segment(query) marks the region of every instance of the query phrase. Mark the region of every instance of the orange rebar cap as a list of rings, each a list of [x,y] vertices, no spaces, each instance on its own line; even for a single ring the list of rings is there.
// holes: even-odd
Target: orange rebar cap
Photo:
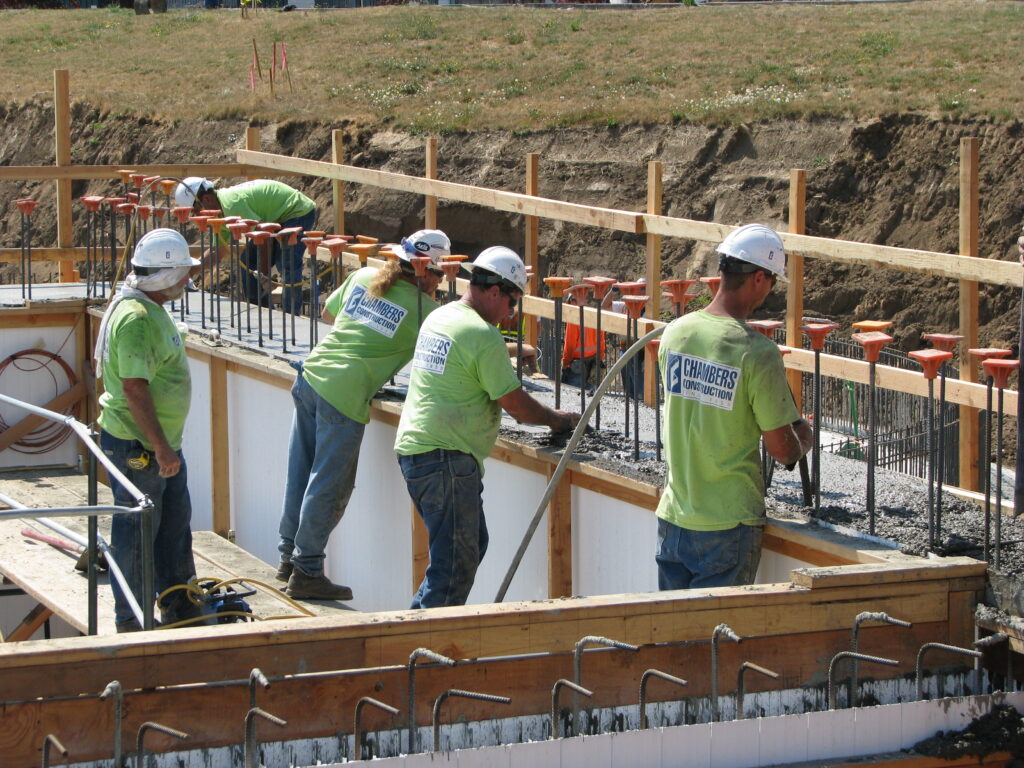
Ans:
[[[662,280],[660,285],[669,291],[672,302],[682,305],[689,301],[683,297],[691,294],[688,293],[691,286],[697,282],[696,280],[676,279]]]
[[[801,326],[801,330],[809,337],[812,350],[823,350],[826,337],[832,330],[838,328],[838,324],[829,322],[823,323],[808,323]]]
[[[865,360],[870,363],[877,362],[882,348],[887,343],[893,340],[893,337],[879,331],[870,331],[868,332],[856,333],[852,334],[852,339],[864,346]]]
[[[215,233],[219,234],[226,224],[230,223],[227,219],[220,217],[212,217],[208,220],[208,224]]]
[[[114,172],[121,178],[121,179],[124,184],[128,184],[136,172],[137,171],[121,169]]]
[[[130,202],[127,202],[116,205],[115,207],[118,212],[126,216],[131,216],[136,209],[136,205]]]
[[[210,217],[221,217],[223,212],[219,209],[201,209],[199,213],[202,215]]]
[[[140,219],[144,221],[148,221],[151,211],[151,206],[145,205],[136,205],[136,210]]]
[[[133,185],[137,190],[141,188],[146,177],[145,174],[135,172],[135,173],[130,174],[130,178]]]
[[[593,287],[594,295],[596,299],[603,299],[612,285],[616,282],[613,278],[602,276],[592,276],[583,278],[583,282],[587,283]]]
[[[953,357],[953,352],[931,348],[909,352],[908,355],[918,361],[922,367],[924,375],[926,379],[936,379],[942,364]]]
[[[205,232],[208,228],[208,222],[213,217],[202,215],[196,216],[189,216],[188,220],[196,224],[200,232]]]
[[[650,297],[646,295],[631,295],[622,296],[625,304],[628,316],[633,319],[638,319],[643,311]]]
[[[461,262],[468,260],[468,255],[451,254],[444,259]],[[529,270],[529,267],[526,268]]]
[[[654,339],[647,343],[647,348],[651,350],[656,357],[659,353],[661,339]]]
[[[349,244],[348,250],[356,255],[360,262],[365,265],[366,262],[369,257],[376,254],[379,248],[379,246],[375,244]]]
[[[777,345],[779,351],[782,356],[784,356],[789,353],[793,352],[793,348],[787,346],[781,345]]]
[[[318,247],[326,248],[330,254],[332,260],[336,260],[344,250],[347,244],[346,241],[340,238],[324,238],[320,240]],[[310,252],[316,255],[316,247]]]
[[[630,295],[640,295],[642,291],[646,290],[647,286],[646,282],[634,281],[623,281],[614,283],[614,287],[619,290],[623,297]]]
[[[283,226],[279,223],[273,222],[261,222],[257,224],[257,229],[271,233],[275,233],[281,230]]]
[[[444,274],[447,281],[451,284],[455,280],[462,266],[460,261],[446,259],[441,262],[440,267]]]
[[[1005,388],[1010,374],[1018,368],[1020,361],[1015,359],[986,359],[982,364],[985,373],[993,378],[993,382],[996,387],[1001,390]]]
[[[311,238],[316,238],[325,239],[326,235],[326,231],[312,230],[305,230],[305,236]]]
[[[315,257],[318,246],[323,240],[323,236],[307,236],[302,239],[302,243],[305,245],[307,252],[311,257]]]
[[[275,234],[275,238],[283,245],[293,245],[297,242],[298,236],[302,231],[302,227],[289,227],[278,230]]]
[[[99,210],[100,205],[104,199],[102,196],[90,195],[81,197],[80,200],[86,209],[91,212],[95,212]]]
[[[589,293],[593,290],[593,286],[584,282],[577,284],[566,289],[565,292],[577,305],[585,305],[587,301]]]
[[[162,222],[163,218],[167,213],[167,208],[162,206],[150,206],[151,212],[154,217],[158,222]]]
[[[376,244],[379,242],[378,238],[373,237],[369,236],[360,235],[356,235],[355,238],[359,244]]]
[[[175,179],[162,178],[158,183],[161,189],[167,197],[172,195],[179,182]]]
[[[140,199],[139,193],[135,192],[127,192],[126,195],[127,201],[133,203],[138,203]]]
[[[243,235],[248,231],[248,227],[243,221],[229,222],[226,227],[230,233],[232,239],[237,241],[241,240]]]
[[[143,184],[148,187],[161,179],[160,175],[151,175],[143,177]]]
[[[1011,354],[1011,350],[999,348],[970,348],[967,353],[972,357],[979,358],[979,363],[983,363],[984,360],[992,358],[1006,358]]]
[[[553,276],[544,278],[543,281],[548,287],[550,293],[553,298],[561,298],[566,290],[573,283],[572,278],[566,277]]]
[[[35,208],[39,202],[28,198],[14,200],[14,203],[22,214],[26,216],[31,216]]]
[[[190,218],[192,210],[190,207],[175,207],[171,209],[171,214],[177,219],[179,223],[183,223]]]
[[[123,197],[104,197],[103,202],[116,209],[116,205],[117,206],[125,202],[127,198]]]
[[[720,286],[721,280],[721,276],[710,276],[706,277],[701,277],[700,281],[708,286],[709,289],[713,298],[716,296]]]
[[[783,326],[784,322],[775,320],[748,320],[747,325],[756,330],[770,340],[775,330]]]
[[[246,234],[246,238],[253,241],[257,245],[264,245],[271,236],[271,233],[265,230],[253,229]]]
[[[894,322],[887,321],[863,320],[863,321],[854,322],[852,326],[864,332],[880,332],[885,330],[892,326]]]
[[[430,256],[411,256],[410,259],[413,265],[414,271],[417,277],[423,277],[426,273],[427,266],[429,265],[432,260]]]

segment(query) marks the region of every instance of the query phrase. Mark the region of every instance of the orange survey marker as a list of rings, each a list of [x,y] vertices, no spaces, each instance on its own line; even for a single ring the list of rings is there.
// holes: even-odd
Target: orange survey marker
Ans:
[[[747,325],[758,331],[768,339],[772,339],[772,335],[775,330],[783,326],[784,322],[775,320],[748,320]]]
[[[838,327],[838,324],[830,322],[823,323],[807,323],[800,328],[809,338],[812,350],[823,350],[827,334]]]
[[[709,287],[713,299],[717,294],[721,280],[721,276],[710,276],[708,277],[701,277],[700,281]]]
[[[983,361],[982,365],[986,375],[991,376],[994,384],[996,388],[1001,390],[1006,388],[1009,376],[1012,372],[1018,368],[1020,361],[1013,359],[997,359],[991,358]]]
[[[547,285],[552,298],[558,299],[562,298],[565,292],[572,284],[572,278],[566,277],[553,276],[544,278],[544,283]]]
[[[945,351],[937,349],[925,349],[908,352],[909,356],[917,360],[922,367],[924,375],[926,379],[934,379],[938,376],[939,370],[942,364],[953,357],[953,353],[949,351]]]
[[[852,339],[864,346],[865,360],[870,363],[874,363],[878,361],[882,347],[887,343],[892,341],[893,337],[879,331],[871,331],[867,332],[857,333],[852,334]]]

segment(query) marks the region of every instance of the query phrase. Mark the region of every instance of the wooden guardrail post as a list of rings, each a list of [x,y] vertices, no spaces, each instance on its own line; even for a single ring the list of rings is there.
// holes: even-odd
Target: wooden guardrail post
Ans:
[[[334,179],[332,183],[332,194],[335,217],[334,233],[345,234],[345,181]],[[331,131],[332,145],[332,154],[331,159],[333,163],[344,164],[344,132],[338,128]]]
[[[803,300],[804,259],[802,254],[788,253],[788,283],[786,289],[787,312],[786,317],[786,344],[791,347],[802,348]],[[789,232],[793,234],[805,234],[806,186],[806,171],[802,169],[792,169],[790,175],[789,202]],[[787,371],[787,378],[795,399],[798,411],[802,409],[802,373],[790,367]]]
[[[429,179],[437,179],[437,137],[427,137],[425,150],[425,177]],[[437,229],[437,196],[427,194],[424,198],[424,220],[426,229]]]
[[[60,69],[54,71],[55,166],[71,166],[70,108],[69,101],[69,71]],[[56,206],[57,244],[59,248],[71,248],[73,241],[71,179],[56,179]],[[74,261],[60,261],[59,266],[60,282],[76,282],[77,278]]]
[[[540,280],[538,259],[539,241],[539,220],[537,216],[528,215],[524,216],[524,262],[527,267],[532,269],[535,276],[534,284],[540,286]],[[539,195],[539,153],[528,153],[526,157],[526,169],[525,194],[535,196]],[[538,322],[534,316],[528,315],[522,324],[522,329],[525,343],[536,346],[538,339]]]
[[[959,253],[965,256],[976,257],[979,253],[978,138],[963,137],[960,144]],[[977,409],[961,405],[959,412],[960,423],[959,476],[958,485],[968,490],[979,490],[979,413]],[[978,324],[979,317],[978,282],[971,280],[959,280],[959,334],[965,336],[961,350],[979,347]],[[960,354],[960,378],[974,382],[977,378],[972,359],[964,352]]]
[[[647,293],[650,298],[647,308],[647,318],[660,320],[662,266],[661,255],[662,236],[648,232],[646,236],[646,256],[645,275],[647,282]],[[663,208],[663,163],[659,161],[650,161],[648,165],[647,188],[647,204],[646,213],[661,216]],[[644,352],[644,402],[651,407],[655,404],[657,387],[655,357],[649,349]]]

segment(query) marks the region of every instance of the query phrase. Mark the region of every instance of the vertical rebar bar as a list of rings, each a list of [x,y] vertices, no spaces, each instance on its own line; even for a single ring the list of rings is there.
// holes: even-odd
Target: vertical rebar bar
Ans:
[[[718,685],[718,644],[720,635],[737,643],[742,643],[742,638],[726,624],[722,623],[714,628],[711,639],[711,669],[710,692],[711,718],[712,722],[717,722],[719,718]]]
[[[653,677],[673,683],[680,686],[687,686],[689,682],[680,678],[663,672],[656,669],[648,669],[642,674],[639,691],[639,727],[642,731],[648,727],[648,719],[646,711],[646,690],[649,679]]]
[[[574,678],[573,682],[577,685],[581,685],[581,678],[582,656],[584,648],[588,645],[597,645],[635,652],[639,650],[638,646],[600,636],[588,636],[583,637],[576,643],[574,651]],[[573,724],[577,735],[582,734],[583,730],[579,721],[579,694],[573,693]]]
[[[550,739],[554,739],[558,737],[559,733],[558,722],[558,695],[561,688],[566,687],[572,690],[577,694],[581,694],[588,697],[592,696],[592,691],[565,679],[559,679],[553,686],[551,694],[550,729]]]
[[[416,659],[425,658],[447,666],[454,666],[456,662],[448,657],[425,648],[417,648],[410,655],[407,667],[408,671],[407,702],[407,729],[408,735],[407,754],[412,754],[416,752],[415,691],[415,679]]]
[[[364,706],[370,705],[387,712],[396,717],[399,713],[399,709],[368,696],[364,696],[359,699],[355,708],[353,730],[353,760],[359,761],[364,759],[362,755],[365,746],[364,741],[364,735],[361,723],[361,716]],[[371,749],[370,759],[373,756]]]

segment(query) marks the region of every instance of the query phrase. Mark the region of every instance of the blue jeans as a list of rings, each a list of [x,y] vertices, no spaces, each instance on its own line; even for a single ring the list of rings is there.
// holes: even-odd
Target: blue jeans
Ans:
[[[301,241],[301,234],[294,245],[286,248],[283,253],[276,240],[267,241],[270,252],[269,268],[276,266],[280,273],[282,282],[288,287],[283,288],[282,309],[293,314],[302,314],[302,278],[303,258],[306,248]],[[269,306],[270,297],[263,294],[255,276],[244,270],[242,276],[242,285],[246,299],[251,303]],[[305,230],[312,229],[315,225],[318,210],[314,207],[309,213],[280,223],[285,228],[298,226]],[[257,256],[258,248],[249,240],[241,257],[244,264],[252,270],[257,270],[258,261]]]
[[[138,514],[114,514],[111,526],[111,550],[143,612],[151,610],[154,598],[170,586],[187,583],[195,577],[195,567],[192,550],[191,506],[187,483],[187,468],[182,452],[177,452],[181,462],[179,473],[169,478],[161,478],[156,460],[151,454],[147,468],[138,470],[128,467],[128,459],[139,456],[144,447],[138,441],[121,439],[102,432],[100,438],[101,448],[128,480],[151,499],[154,505],[153,516],[154,539],[150,546],[153,552],[155,593],[144,600],[142,593],[142,517]],[[130,622],[134,615],[117,581],[111,576],[111,584],[115,602],[115,621],[119,624]],[[132,508],[137,503],[112,476],[110,480],[115,504]],[[176,592],[171,595],[181,597],[185,592]],[[167,617],[171,622],[176,618],[173,613]]]
[[[325,548],[331,533],[341,520],[353,490],[356,476],[359,451],[365,425],[348,418],[323,399],[306,381],[300,372],[291,390],[295,408],[289,445],[288,466],[282,514],[279,529],[280,538],[279,549],[281,561],[290,561],[308,575],[317,576],[324,572]]]
[[[701,531],[682,528],[658,518],[658,545],[656,557],[659,573],[659,589],[664,590],[744,585],[753,583],[760,562],[763,526],[739,525],[732,529],[717,531]]]
[[[428,531],[430,560],[425,577],[412,601],[411,608],[464,605],[473,585],[477,569],[487,549],[488,537],[482,502],[482,482],[479,466],[472,455],[456,451],[438,449],[425,453],[398,457],[412,500]]]

